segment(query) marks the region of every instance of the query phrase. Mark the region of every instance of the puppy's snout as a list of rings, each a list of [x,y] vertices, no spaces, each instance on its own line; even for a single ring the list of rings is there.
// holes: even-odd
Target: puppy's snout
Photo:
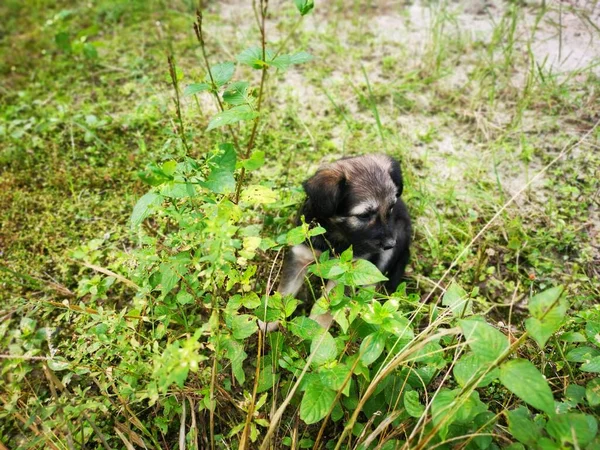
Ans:
[[[385,239],[383,243],[383,248],[384,250],[388,250],[394,248],[396,244],[396,239],[392,238],[387,238],[389,239]]]

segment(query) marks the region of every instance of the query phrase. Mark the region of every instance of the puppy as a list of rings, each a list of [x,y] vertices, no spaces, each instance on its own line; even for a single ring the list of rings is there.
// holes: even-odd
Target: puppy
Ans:
[[[296,295],[303,285],[308,267],[321,252],[329,250],[338,255],[352,245],[354,257],[370,260],[389,280],[382,285],[388,293],[393,293],[399,284],[408,261],[411,235],[411,222],[406,206],[400,197],[403,190],[403,180],[399,163],[388,155],[372,154],[358,157],[345,158],[323,166],[303,184],[307,197],[299,212],[299,218],[304,216],[306,223],[317,223],[327,230],[324,234],[310,238],[310,242],[297,245],[291,248],[284,262],[281,280],[277,290],[283,295]],[[320,316],[314,318],[322,325],[328,325],[332,318]],[[266,331],[272,331],[279,325],[274,322],[266,325]]]

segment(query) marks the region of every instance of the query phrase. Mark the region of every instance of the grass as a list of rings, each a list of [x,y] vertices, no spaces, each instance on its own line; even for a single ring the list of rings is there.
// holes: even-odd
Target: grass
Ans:
[[[580,370],[579,361],[567,356],[576,344],[565,333],[579,333],[598,316],[600,245],[600,128],[594,128],[600,116],[598,52],[572,68],[562,23],[580,27],[579,44],[598,41],[598,28],[589,10],[550,4],[539,7],[514,3],[493,5],[474,14],[461,4],[401,4],[381,2],[320,2],[302,22],[291,3],[272,5],[266,28],[269,39],[294,51],[307,50],[315,60],[267,77],[263,118],[259,121],[254,148],[265,152],[266,164],[248,175],[250,183],[266,185],[280,195],[276,204],[247,211],[247,221],[281,244],[301,197],[300,184],[324,160],[382,150],[402,160],[407,186],[404,196],[414,222],[413,256],[407,275],[407,289],[414,299],[428,299],[425,315],[443,314],[433,307],[453,281],[463,287],[479,311],[513,340],[520,336],[530,295],[554,286],[565,285],[571,307],[562,329],[542,351],[530,341],[517,351],[542,369],[561,405],[569,404],[567,385],[587,386],[596,374]],[[159,243],[171,228],[160,225],[166,214],[148,222],[144,232],[130,230],[128,221],[134,204],[148,189],[136,175],[149,163],[189,157],[200,160],[220,142],[218,133],[204,131],[218,107],[207,93],[182,99],[181,118],[188,133],[189,152],[181,144],[166,55],[172,52],[183,75],[181,85],[199,81],[205,75],[202,55],[192,29],[196,5],[186,2],[101,0],[92,3],[32,1],[2,3],[0,121],[0,352],[3,363],[0,381],[0,442],[11,448],[126,448],[145,445],[155,448],[183,448],[182,441],[205,449],[220,434],[222,449],[240,444],[229,432],[241,422],[252,439],[289,392],[293,378],[282,376],[265,405],[259,404],[252,363],[247,365],[245,386],[216,378],[217,357],[212,359],[181,386],[152,394],[137,377],[148,378],[160,354],[167,366],[165,346],[192,334],[207,321],[205,298],[195,311],[179,304],[180,315],[148,331],[132,323],[146,312],[146,298],[113,274],[128,277],[168,247],[177,248],[177,238]],[[204,16],[210,64],[227,61],[260,39],[249,4],[208,2]],[[405,441],[414,432],[434,436],[425,413],[422,425],[389,417],[395,427],[378,434],[381,391],[365,402],[353,437],[382,443],[396,432]],[[314,445],[319,429],[298,419],[299,399],[292,398],[278,430],[279,447],[286,436],[297,445]],[[497,382],[477,393],[499,418],[521,402]],[[261,297],[277,252],[272,250],[258,252],[253,288]],[[67,370],[36,359],[51,354],[72,362],[91,348],[104,354],[81,360]],[[506,447],[516,441],[504,418],[494,428],[495,445]],[[337,442],[344,424],[332,419],[322,430],[323,441]],[[542,56],[550,35],[569,71]],[[434,396],[450,374],[447,365],[421,394]],[[139,354],[139,364],[126,367],[127,376],[111,379],[110,371],[130,360],[128,354]],[[238,65],[235,76],[259,83],[258,73]],[[597,406],[581,401],[575,409],[598,417]],[[252,127],[234,127],[243,143],[250,139]],[[255,359],[261,346],[249,339],[246,352]],[[264,364],[276,364],[276,353],[262,354]],[[507,201],[531,181],[526,190],[506,207]],[[344,404],[346,421],[356,405]],[[409,448],[431,445],[424,437]],[[144,247],[152,239],[164,247]],[[160,350],[152,349],[151,341],[161,342]],[[447,362],[458,359],[448,350]],[[406,315],[421,311],[413,305]]]

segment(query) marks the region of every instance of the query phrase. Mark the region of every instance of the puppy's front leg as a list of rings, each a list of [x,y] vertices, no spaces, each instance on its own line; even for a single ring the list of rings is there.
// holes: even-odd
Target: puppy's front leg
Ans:
[[[305,243],[293,246],[285,259],[283,264],[281,280],[277,289],[277,291],[283,296],[291,295],[295,297],[303,285],[304,281],[309,265],[315,261],[315,256],[310,248]],[[275,331],[280,326],[278,321],[266,323],[259,319],[258,324],[261,329],[266,332]],[[317,258],[321,252],[316,251]]]

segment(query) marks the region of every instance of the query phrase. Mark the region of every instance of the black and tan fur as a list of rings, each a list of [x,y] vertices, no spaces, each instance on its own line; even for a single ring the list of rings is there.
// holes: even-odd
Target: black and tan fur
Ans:
[[[303,215],[307,223],[317,223],[326,229],[326,233],[312,238],[310,244],[304,243],[291,248],[284,262],[281,281],[277,290],[283,295],[297,295],[304,282],[308,266],[315,260],[310,245],[315,251],[317,257],[322,251],[331,250],[338,255],[352,245],[354,258],[368,259],[389,279],[383,286],[390,293],[395,291],[402,278],[408,260],[411,234],[411,224],[407,209],[400,197],[403,190],[403,180],[399,163],[389,156],[378,154],[362,156],[342,159],[323,166],[303,184],[307,197],[299,213],[299,220]]]

